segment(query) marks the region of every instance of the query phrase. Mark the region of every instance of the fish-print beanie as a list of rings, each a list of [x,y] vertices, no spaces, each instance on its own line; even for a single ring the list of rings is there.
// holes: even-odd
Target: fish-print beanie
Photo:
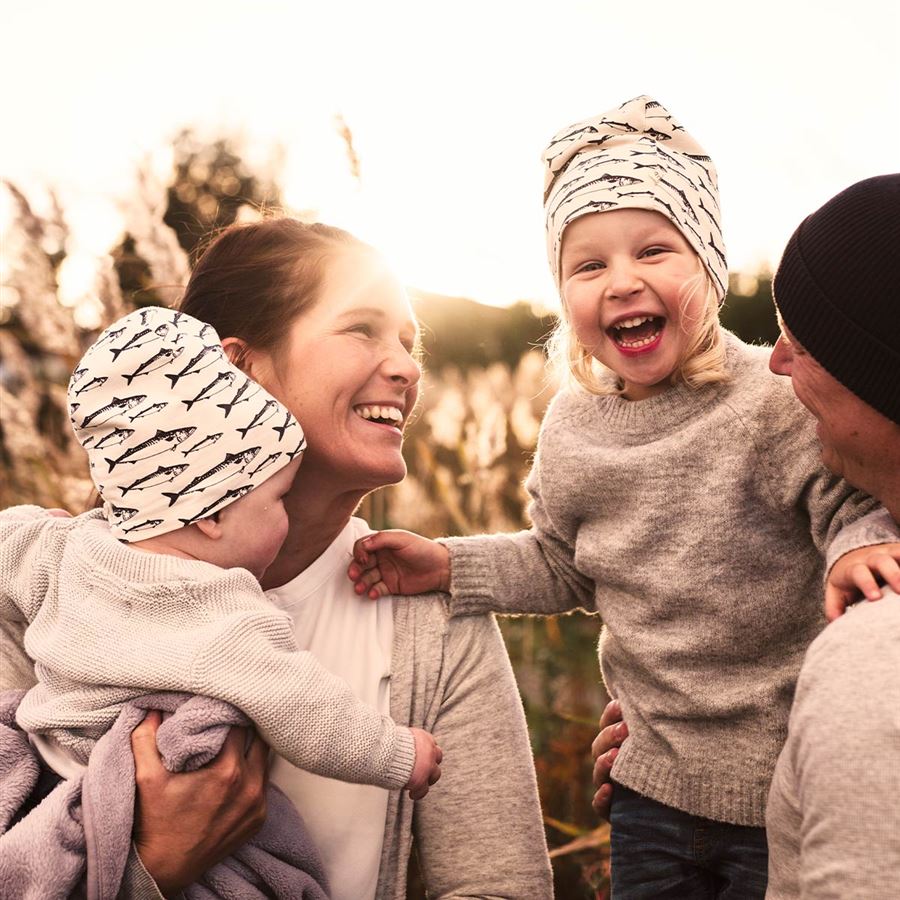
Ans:
[[[865,179],[840,192],[802,222],[788,242],[773,281],[774,300],[785,323],[799,343],[828,372],[863,401],[894,422],[900,424],[900,230],[900,173]]]
[[[542,155],[545,168],[544,204],[548,257],[555,281],[560,285],[560,253],[564,228],[575,219],[585,214],[628,208],[659,212],[675,225],[701,259],[717,291],[720,303],[725,297],[728,279],[724,242],[721,234],[717,176],[714,164],[702,148],[659,102],[642,95],[611,111],[564,128],[553,139]]]
[[[124,542],[136,541],[173,531],[213,514],[254,489],[294,459],[307,446],[301,427],[288,410],[227,359],[215,328],[179,311],[148,306],[132,313],[107,328],[85,354],[71,377],[68,388],[69,415],[79,441],[88,453],[92,478],[104,502],[104,509],[113,534]]]

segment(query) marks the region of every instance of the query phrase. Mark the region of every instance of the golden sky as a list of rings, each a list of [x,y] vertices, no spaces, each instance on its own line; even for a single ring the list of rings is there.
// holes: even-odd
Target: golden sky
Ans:
[[[0,58],[3,109],[0,174],[23,184],[30,193],[51,184],[59,191],[83,249],[101,254],[121,227],[114,201],[132,191],[136,166],[148,158],[165,174],[167,141],[180,126],[194,125],[207,135],[242,134],[251,158],[263,167],[278,159],[287,203],[358,232],[387,251],[413,286],[500,304],[519,299],[555,302],[544,256],[539,154],[556,129],[645,92],[661,101],[702,144],[718,165],[725,237],[732,270],[774,264],[789,234],[804,215],[855,180],[900,168],[899,4],[890,0],[765,0],[738,4],[725,0],[550,2],[383,0],[376,2],[131,2],[30,0],[3,11],[4,48]],[[352,130],[361,168],[361,182],[354,181],[334,119],[339,113]]]

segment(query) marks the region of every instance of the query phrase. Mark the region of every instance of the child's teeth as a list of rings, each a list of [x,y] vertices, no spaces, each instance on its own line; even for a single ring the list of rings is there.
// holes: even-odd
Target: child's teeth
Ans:
[[[651,320],[652,317],[648,316],[644,316],[623,320],[616,324],[616,328],[632,328]]]

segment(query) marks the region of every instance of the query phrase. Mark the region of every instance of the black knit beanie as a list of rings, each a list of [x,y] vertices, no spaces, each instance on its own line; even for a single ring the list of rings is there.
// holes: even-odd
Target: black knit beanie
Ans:
[[[790,332],[823,368],[861,399],[895,423],[900,423],[900,173],[866,179],[844,190],[803,221],[788,242],[772,284],[776,304]]]

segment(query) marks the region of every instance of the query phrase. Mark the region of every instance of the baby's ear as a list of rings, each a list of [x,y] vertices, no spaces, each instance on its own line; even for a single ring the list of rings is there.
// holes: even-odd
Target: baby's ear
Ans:
[[[223,530],[219,520],[219,516],[217,512],[210,516],[196,521],[194,524],[201,532],[206,537],[212,540],[217,540],[221,538],[223,534]]]

